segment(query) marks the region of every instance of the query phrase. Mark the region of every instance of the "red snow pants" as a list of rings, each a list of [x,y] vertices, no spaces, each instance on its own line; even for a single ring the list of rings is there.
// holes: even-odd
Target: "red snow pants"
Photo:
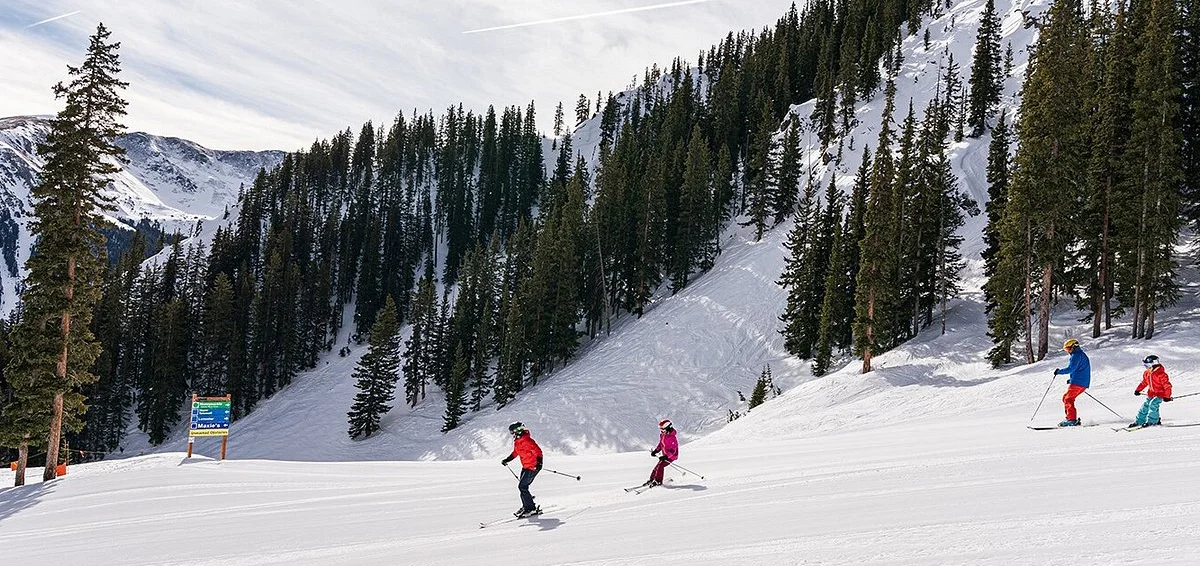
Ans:
[[[660,484],[663,483],[665,468],[670,465],[670,461],[661,459],[652,471],[651,478]]]
[[[1077,413],[1075,405],[1076,398],[1084,392],[1086,388],[1071,383],[1063,397],[1063,401],[1066,414],[1066,420],[1077,420]]]

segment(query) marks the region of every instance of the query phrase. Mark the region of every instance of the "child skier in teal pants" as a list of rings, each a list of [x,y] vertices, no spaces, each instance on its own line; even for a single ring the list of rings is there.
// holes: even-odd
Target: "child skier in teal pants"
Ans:
[[[1135,396],[1140,396],[1145,389],[1147,398],[1138,413],[1135,422],[1130,424],[1130,428],[1159,425],[1160,421],[1159,409],[1161,402],[1168,402],[1172,400],[1172,386],[1166,373],[1157,356],[1152,355],[1144,358],[1143,363],[1145,367],[1141,383],[1135,390]]]

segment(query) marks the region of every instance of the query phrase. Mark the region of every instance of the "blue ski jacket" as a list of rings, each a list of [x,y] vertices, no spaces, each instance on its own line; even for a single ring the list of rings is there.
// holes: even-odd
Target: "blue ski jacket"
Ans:
[[[1065,374],[1070,376],[1067,383],[1086,388],[1090,387],[1090,361],[1080,346],[1075,346],[1071,354],[1068,367],[1055,370],[1055,375]]]

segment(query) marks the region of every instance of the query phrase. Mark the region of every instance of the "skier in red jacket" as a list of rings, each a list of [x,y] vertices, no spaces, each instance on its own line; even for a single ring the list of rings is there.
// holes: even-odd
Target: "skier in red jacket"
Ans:
[[[1169,377],[1157,356],[1151,355],[1142,360],[1145,367],[1141,383],[1135,390],[1135,396],[1140,396],[1145,389],[1147,398],[1137,415],[1135,422],[1130,424],[1129,428],[1160,425],[1159,405],[1163,402],[1168,402],[1172,400],[1172,387]]]
[[[651,452],[652,456],[658,457],[659,461],[652,471],[650,479],[642,485],[652,487],[663,484],[665,468],[678,458],[678,442],[675,430],[670,420],[665,419],[659,422],[660,432],[660,439],[658,445]]]
[[[534,499],[529,490],[529,486],[542,468],[543,462],[543,456],[540,448],[532,438],[529,432],[521,422],[514,422],[508,428],[514,439],[514,447],[512,453],[501,461],[506,467],[512,459],[520,458],[522,469],[518,485],[522,506],[514,515],[518,518],[541,514],[540,507],[534,505]]]

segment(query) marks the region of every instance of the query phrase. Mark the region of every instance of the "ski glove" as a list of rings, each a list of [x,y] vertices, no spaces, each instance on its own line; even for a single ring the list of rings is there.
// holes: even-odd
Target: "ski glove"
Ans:
[[[540,472],[543,466],[543,459],[542,457],[538,457],[536,463],[536,465],[534,469],[535,472]]]
[[[1136,395],[1134,396],[1139,396],[1143,393],[1139,390],[1135,390],[1134,394]]]
[[[1173,400],[1173,398],[1171,397],[1165,397],[1164,399],[1163,397],[1163,402],[1169,402]]]
[[[658,450],[651,450],[651,455],[657,457],[658,455]]]
[[[665,455],[663,455],[659,457],[659,460],[663,462],[670,462],[670,459]]]
[[[502,465],[507,466],[509,463],[513,458],[510,456],[501,460]]]

